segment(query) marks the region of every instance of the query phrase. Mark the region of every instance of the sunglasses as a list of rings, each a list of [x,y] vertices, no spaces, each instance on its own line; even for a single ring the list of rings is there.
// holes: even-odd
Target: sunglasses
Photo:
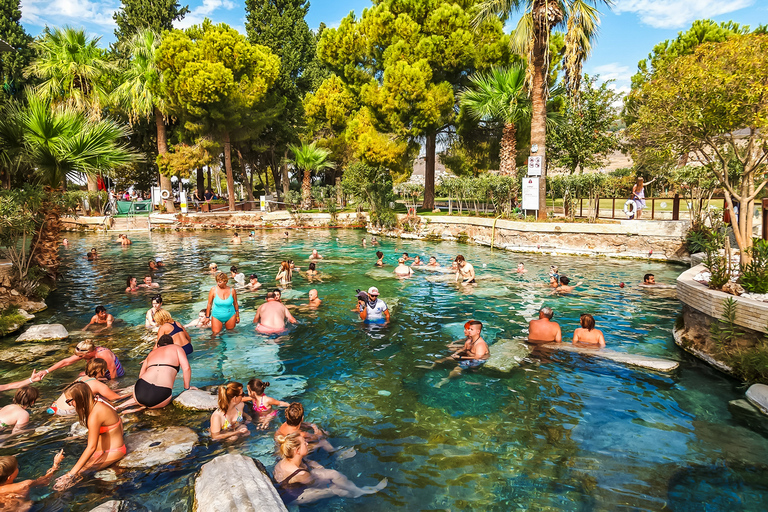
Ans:
[[[73,406],[73,402],[76,400],[74,398],[70,398],[65,400],[65,403],[70,406]]]

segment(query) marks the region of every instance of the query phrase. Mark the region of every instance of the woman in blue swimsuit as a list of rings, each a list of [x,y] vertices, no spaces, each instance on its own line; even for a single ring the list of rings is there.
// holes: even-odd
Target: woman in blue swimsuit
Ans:
[[[170,335],[173,339],[174,343],[182,348],[187,356],[191,355],[193,351],[193,347],[191,343],[191,337],[184,327],[184,326],[173,320],[171,314],[165,310],[160,310],[155,315],[154,319],[159,327],[157,335],[158,341],[162,335]]]
[[[240,322],[239,309],[235,290],[227,285],[228,277],[225,273],[221,272],[216,275],[217,285],[211,288],[208,298],[208,303],[206,311],[206,316],[211,318],[212,331],[214,335],[218,334],[225,328],[229,330],[234,329],[235,325]]]

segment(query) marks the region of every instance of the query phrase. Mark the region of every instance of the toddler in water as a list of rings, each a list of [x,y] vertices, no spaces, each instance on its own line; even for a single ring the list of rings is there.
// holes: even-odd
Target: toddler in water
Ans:
[[[272,419],[277,415],[277,411],[273,410],[271,406],[286,407],[290,405],[286,402],[280,401],[265,395],[264,390],[271,384],[268,382],[263,382],[259,379],[254,378],[249,381],[247,386],[249,395],[252,399],[252,403],[254,411],[258,417],[258,421],[257,428],[262,430],[267,428]]]
[[[32,502],[28,500],[29,491],[34,486],[43,486],[48,484],[56,471],[57,471],[64,457],[63,449],[54,456],[53,464],[43,477],[33,480],[26,480],[18,482],[13,482],[19,473],[18,462],[15,456],[0,456],[0,510],[13,510],[17,512],[23,512],[28,510],[32,506]]]

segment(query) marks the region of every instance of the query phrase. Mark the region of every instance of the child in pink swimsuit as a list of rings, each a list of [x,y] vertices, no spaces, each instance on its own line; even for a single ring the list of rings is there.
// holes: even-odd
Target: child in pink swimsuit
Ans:
[[[251,398],[254,411],[258,417],[257,428],[262,430],[267,428],[272,419],[277,415],[277,411],[273,410],[272,406],[285,407],[289,407],[287,402],[280,401],[265,395],[264,391],[271,384],[268,382],[263,382],[259,379],[253,378],[248,383],[248,393]]]

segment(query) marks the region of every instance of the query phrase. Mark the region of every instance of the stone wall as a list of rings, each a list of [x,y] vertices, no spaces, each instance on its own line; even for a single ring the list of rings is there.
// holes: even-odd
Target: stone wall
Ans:
[[[585,223],[520,222],[500,219],[456,216],[418,217],[418,225],[410,231],[389,231],[380,234],[405,238],[455,240],[497,247],[518,252],[536,252],[550,254],[566,254],[651,259],[665,261],[687,262],[689,257],[684,245],[688,221],[620,221],[591,224]],[[399,219],[402,225],[406,225],[406,216],[402,215]]]

